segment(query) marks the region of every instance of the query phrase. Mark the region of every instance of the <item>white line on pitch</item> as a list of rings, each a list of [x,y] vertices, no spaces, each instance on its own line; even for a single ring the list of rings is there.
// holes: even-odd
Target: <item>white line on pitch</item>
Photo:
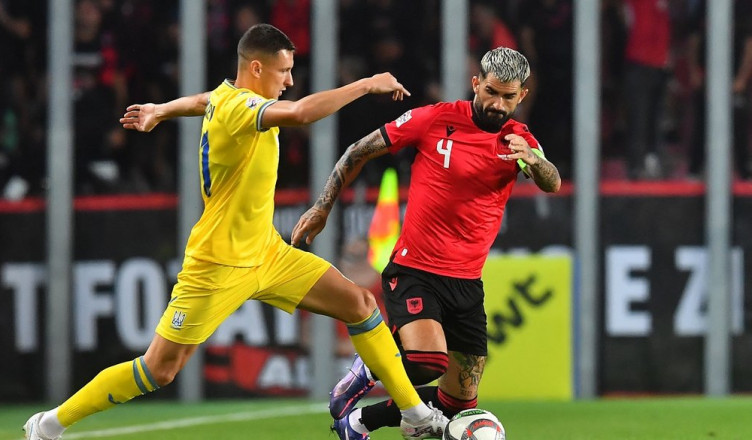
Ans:
[[[65,434],[64,438],[67,440],[102,437],[139,433],[210,424],[265,419],[293,415],[323,413],[328,412],[328,408],[322,403],[312,404],[245,412],[171,420],[146,424],[123,427],[81,432],[77,433]]]

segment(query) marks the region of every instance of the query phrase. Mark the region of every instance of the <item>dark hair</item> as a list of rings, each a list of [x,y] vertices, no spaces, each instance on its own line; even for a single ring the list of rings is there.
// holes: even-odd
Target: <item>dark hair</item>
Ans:
[[[249,28],[239,40],[237,50],[238,57],[243,59],[250,60],[254,58],[258,52],[267,55],[273,55],[282,50],[295,51],[295,46],[287,35],[275,27],[269,24],[258,24]]]

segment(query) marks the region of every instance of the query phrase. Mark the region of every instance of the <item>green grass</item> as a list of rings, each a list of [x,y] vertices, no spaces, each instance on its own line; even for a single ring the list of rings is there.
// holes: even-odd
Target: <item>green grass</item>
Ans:
[[[509,440],[619,440],[642,439],[658,440],[717,439],[752,439],[752,398],[707,399],[697,398],[614,399],[574,402],[481,402],[481,407],[495,413],[505,426]],[[156,401],[133,402],[83,420],[66,432],[64,439],[175,440],[209,439],[214,440],[298,439],[317,440],[337,440],[327,429],[330,422],[325,404],[298,400],[250,400],[246,401],[226,401],[197,404],[184,404]],[[30,414],[44,408],[37,406],[0,406],[0,440],[22,439],[21,426]],[[372,433],[372,440],[399,439],[399,432],[393,427]],[[137,432],[95,432],[121,428],[133,429]],[[170,429],[159,429],[158,423],[169,424]]]

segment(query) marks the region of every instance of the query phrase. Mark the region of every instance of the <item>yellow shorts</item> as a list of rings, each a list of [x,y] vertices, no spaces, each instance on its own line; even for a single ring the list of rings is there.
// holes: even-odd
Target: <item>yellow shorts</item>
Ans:
[[[249,299],[256,299],[288,312],[292,313],[302,299],[332,265],[314,254],[292,247],[279,238],[269,248],[263,263],[255,267],[231,267],[199,260],[186,256],[168,305],[157,326],[156,333],[173,342],[184,344],[198,344],[205,341],[225,319]]]

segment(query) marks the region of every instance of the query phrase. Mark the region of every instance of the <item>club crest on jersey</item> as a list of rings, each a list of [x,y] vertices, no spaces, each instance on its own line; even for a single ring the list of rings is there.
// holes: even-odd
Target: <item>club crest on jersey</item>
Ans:
[[[174,329],[179,330],[181,329],[186,316],[186,313],[178,311],[175,311],[171,323],[171,327]]]
[[[398,118],[396,120],[396,127],[399,127],[407,122],[411,119],[411,110],[408,110]]]
[[[258,97],[249,97],[246,101],[246,106],[250,109],[252,109],[256,107],[262,100],[262,98]]]
[[[418,297],[414,297],[406,299],[407,311],[411,314],[416,314],[420,313],[423,309],[423,303],[422,298]]]

